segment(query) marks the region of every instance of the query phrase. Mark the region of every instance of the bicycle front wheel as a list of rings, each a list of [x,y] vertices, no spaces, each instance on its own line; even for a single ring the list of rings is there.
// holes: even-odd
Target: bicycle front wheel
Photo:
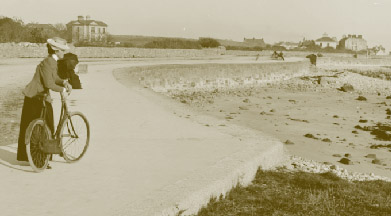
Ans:
[[[49,160],[50,154],[47,154],[42,151],[42,147],[43,143],[46,139],[50,139],[50,130],[44,123],[43,119],[36,119],[31,122],[26,130],[25,141],[26,147],[26,151],[30,165],[35,172],[41,172],[46,169]]]
[[[85,153],[89,145],[90,133],[89,123],[86,117],[82,113],[78,112],[72,112],[63,123],[61,130],[60,136],[61,144],[61,149],[65,160],[70,163],[75,162],[81,159]]]

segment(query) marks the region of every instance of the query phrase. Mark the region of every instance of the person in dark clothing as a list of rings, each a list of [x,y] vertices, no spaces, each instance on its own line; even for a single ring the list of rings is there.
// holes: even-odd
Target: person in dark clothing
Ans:
[[[308,55],[305,57],[310,59],[310,63],[315,66],[316,66],[317,56],[318,55],[312,54]]]
[[[275,50],[272,55],[273,58],[278,58],[278,54]]]
[[[76,55],[72,53],[65,53],[64,58],[58,61],[58,74],[61,79],[67,79],[72,86],[72,89],[82,89],[79,76],[75,73],[76,68],[79,62],[78,59],[77,55]]]
[[[61,38],[56,37],[47,40],[48,56],[37,66],[36,71],[30,83],[26,87],[23,92],[25,96],[22,111],[19,135],[18,141],[17,158],[18,161],[28,161],[26,150],[25,135],[28,126],[35,118],[40,118],[44,102],[46,107],[46,122],[53,135],[54,131],[53,109],[52,107],[49,89],[53,91],[62,93],[65,97],[65,93],[71,90],[71,87],[67,81],[58,77],[57,72],[57,60],[63,58],[65,50],[69,49],[65,40]],[[46,94],[46,101],[43,101]]]
[[[284,61],[285,60],[284,57],[283,52],[281,50],[279,54],[278,53],[278,57],[279,57]]]

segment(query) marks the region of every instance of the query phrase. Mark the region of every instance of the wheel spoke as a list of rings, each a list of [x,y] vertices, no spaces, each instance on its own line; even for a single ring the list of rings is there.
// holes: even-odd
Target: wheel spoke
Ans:
[[[87,149],[88,144],[87,140],[89,135],[87,122],[81,114],[76,113],[71,115],[68,119],[63,125],[61,137],[62,141],[62,150],[64,154],[64,158],[69,162],[76,161],[80,159],[84,154]]]
[[[27,152],[30,159],[30,161],[32,168],[36,171],[41,171],[45,166],[48,160],[48,155],[41,150],[41,142],[49,137],[49,131],[46,126],[45,126],[41,120],[37,120],[27,132],[26,130],[26,135],[29,139],[28,143],[30,143],[28,147],[29,151]]]
[[[64,150],[68,148],[70,145],[76,141],[76,139],[70,139],[68,140],[72,140],[72,141],[68,143],[67,141],[66,145],[62,146],[64,147]]]

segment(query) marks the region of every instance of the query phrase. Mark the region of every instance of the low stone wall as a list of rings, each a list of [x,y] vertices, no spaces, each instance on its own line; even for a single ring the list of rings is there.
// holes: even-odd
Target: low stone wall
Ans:
[[[278,63],[246,64],[213,64],[191,65],[167,65],[149,66],[133,67],[128,70],[129,74],[134,81],[138,81],[142,85],[152,89],[157,92],[184,91],[182,90],[197,91],[210,91],[241,87],[256,86],[269,83],[275,81],[286,80],[294,77],[301,76],[309,73],[309,62],[280,62]]]
[[[81,58],[161,58],[182,57],[189,58],[196,57],[215,56],[225,54],[225,50],[217,49],[199,49],[201,50],[193,49],[156,49],[134,48],[112,47],[74,47],[69,51],[76,54]],[[47,49],[45,44],[19,43],[20,44],[10,43],[0,43],[0,58],[41,58],[47,56]]]
[[[135,48],[113,47],[74,47],[69,51],[76,54],[81,58],[159,58],[182,57],[186,58],[201,57],[225,55],[244,56],[271,56],[273,52],[269,50],[259,51],[226,50],[215,48],[196,50],[198,49],[155,49]],[[0,58],[41,58],[47,56],[47,49],[45,44],[26,43],[0,43]],[[305,57],[313,52],[283,51],[284,55],[287,57]],[[351,57],[351,54],[327,53],[324,56],[336,58],[341,57]]]

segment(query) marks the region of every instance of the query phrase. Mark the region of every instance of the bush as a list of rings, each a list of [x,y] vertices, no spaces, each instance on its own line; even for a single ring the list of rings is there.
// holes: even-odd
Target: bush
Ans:
[[[66,29],[57,29],[56,26],[59,27],[63,24],[49,25],[45,27],[36,27],[30,24],[25,25],[22,20],[17,19],[13,19],[6,17],[0,17],[0,43],[11,42],[22,42],[41,43],[45,43],[47,39],[56,36],[66,37]]]
[[[197,42],[199,41],[194,41],[179,39],[163,39],[165,40],[153,41],[148,43],[144,45],[144,48],[149,48],[168,49],[200,49],[201,47],[201,45]]]
[[[17,20],[6,17],[0,17],[0,41],[1,43],[8,42],[19,42],[26,41],[28,40],[27,36],[29,35],[27,29],[21,20]]]
[[[199,43],[202,47],[211,48],[220,46],[220,43],[216,40],[212,38],[200,38],[198,42],[199,42]]]
[[[264,50],[263,48],[258,46],[252,47],[235,46],[234,46],[228,46],[227,45],[226,50],[235,50],[250,51],[260,51]]]

